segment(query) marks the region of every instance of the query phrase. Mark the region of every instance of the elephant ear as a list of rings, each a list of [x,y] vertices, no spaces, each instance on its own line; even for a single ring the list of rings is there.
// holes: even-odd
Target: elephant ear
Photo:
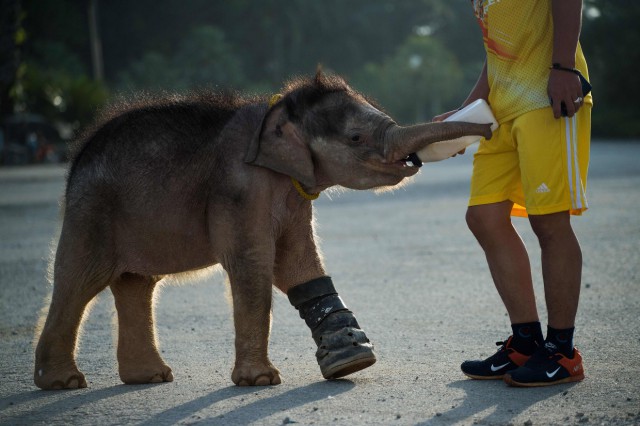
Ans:
[[[268,168],[275,171],[292,177],[300,182],[304,187],[311,188],[315,186],[314,168],[310,150],[307,144],[302,137],[303,133],[299,126],[291,121],[288,117],[284,102],[280,102],[267,111],[250,144],[245,159],[246,163]]]

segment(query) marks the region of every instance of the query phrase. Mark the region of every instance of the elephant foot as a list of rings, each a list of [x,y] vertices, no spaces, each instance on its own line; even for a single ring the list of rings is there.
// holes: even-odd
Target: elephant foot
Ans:
[[[41,389],[46,390],[77,389],[87,387],[87,383],[83,374],[78,369],[74,363],[70,363],[72,364],[65,367],[63,366],[52,367],[45,365],[37,365],[34,374],[34,384]]]
[[[372,345],[363,330],[361,330],[353,314],[347,310],[331,314],[313,331],[312,335],[318,346],[316,357],[324,379],[336,379],[364,369],[374,364],[376,360]]]
[[[265,386],[281,384],[281,379],[279,371],[269,362],[264,363],[246,364],[236,364],[232,373],[232,381],[238,386]]]
[[[173,381],[172,369],[168,366],[158,357],[158,359],[148,360],[150,359],[142,359],[130,360],[126,362],[119,361],[119,375],[123,383],[128,384],[143,384],[169,382]]]

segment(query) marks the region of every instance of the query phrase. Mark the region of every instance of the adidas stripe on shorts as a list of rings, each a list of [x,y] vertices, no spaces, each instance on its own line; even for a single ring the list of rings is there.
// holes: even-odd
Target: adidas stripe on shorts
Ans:
[[[554,118],[551,107],[534,110],[519,116],[510,122],[502,123],[490,140],[482,140],[474,157],[469,206],[487,204],[511,200],[514,204],[511,214],[515,216],[539,215],[567,211],[574,215],[581,215],[588,207],[585,193],[589,160],[591,117],[591,105],[585,103],[574,117]]]

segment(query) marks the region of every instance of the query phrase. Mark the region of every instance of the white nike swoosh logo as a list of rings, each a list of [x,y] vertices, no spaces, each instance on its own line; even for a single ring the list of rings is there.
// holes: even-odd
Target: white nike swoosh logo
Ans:
[[[561,367],[558,367],[556,370],[551,373],[547,372],[546,373],[547,377],[550,378],[554,377],[556,373],[560,370]]]
[[[503,368],[508,365],[509,365],[509,362],[508,362],[504,364],[499,366],[494,366],[492,363],[491,367],[491,371],[494,372],[495,372]]]

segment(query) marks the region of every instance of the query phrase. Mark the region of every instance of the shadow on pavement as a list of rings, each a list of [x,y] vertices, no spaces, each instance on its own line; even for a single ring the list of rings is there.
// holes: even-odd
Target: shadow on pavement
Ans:
[[[23,423],[27,418],[29,422],[35,422],[40,420],[45,421],[67,411],[72,407],[76,407],[97,402],[108,398],[115,397],[131,392],[142,390],[154,385],[143,385],[135,386],[120,385],[96,390],[85,389],[63,390],[48,391],[38,390],[16,394],[0,399],[0,412],[9,407],[13,407],[18,409],[19,413],[7,417],[3,417],[0,421],[0,425],[13,425],[19,423]],[[20,410],[20,405],[35,401],[40,399],[44,400],[43,404],[31,409]],[[48,402],[53,399],[54,401]]]
[[[234,405],[233,410],[218,414],[215,418],[207,417],[192,417],[196,413],[226,399],[250,393],[259,392],[260,387],[241,387],[233,386],[217,390],[208,394],[178,406],[173,407],[155,415],[140,425],[174,424],[187,419],[192,424],[200,421],[207,424],[213,424],[217,422],[221,424],[248,424],[272,415],[292,408],[340,394],[353,388],[355,384],[348,380],[335,380],[314,383],[244,405]]]
[[[148,425],[175,424],[185,420],[191,423],[204,422],[208,424],[248,424],[295,407],[321,400],[349,391],[356,385],[348,380],[335,380],[314,383],[242,405],[232,404],[233,408],[227,411],[222,410],[215,412],[215,417],[211,417],[211,408],[217,403],[232,398],[253,393],[258,394],[261,390],[274,389],[273,387],[243,387],[231,386],[219,389],[205,395],[179,405],[174,406],[156,414],[139,424]],[[0,400],[0,413],[10,407],[17,409],[18,413],[0,419],[0,425],[12,425],[22,423],[26,420],[30,423],[43,422],[53,419],[59,420],[60,414],[76,407],[92,404],[113,397],[118,397],[133,392],[143,392],[149,388],[164,384],[151,384],[149,385],[120,385],[96,390],[84,389],[78,390],[44,391],[38,390],[11,395]],[[20,410],[20,405],[32,403],[38,400],[43,400],[37,407]],[[195,413],[209,409],[200,417]],[[150,408],[155,408],[155,402],[150,401]],[[122,417],[121,421],[127,421]]]
[[[459,405],[452,406],[450,410],[439,414],[417,425],[425,425],[447,424],[478,421],[484,424],[506,424],[523,412],[539,402],[565,393],[577,383],[572,383],[547,387],[529,388],[520,388],[508,387],[500,380],[462,380],[450,383],[448,387],[463,390],[466,394]],[[493,411],[482,414],[483,418],[477,415],[491,409]]]

